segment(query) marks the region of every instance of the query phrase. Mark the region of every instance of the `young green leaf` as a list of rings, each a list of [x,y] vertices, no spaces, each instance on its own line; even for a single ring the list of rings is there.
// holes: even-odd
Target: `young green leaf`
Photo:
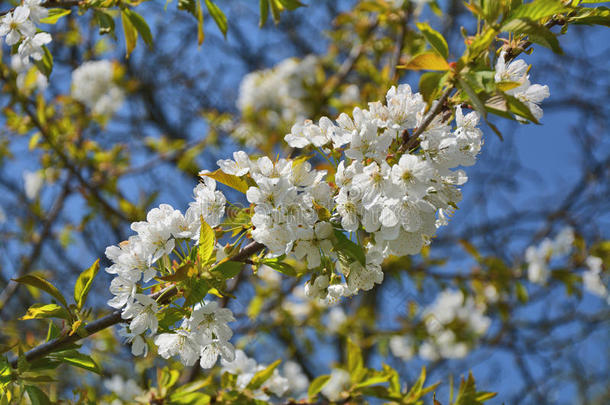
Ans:
[[[59,318],[69,320],[70,316],[65,308],[56,304],[42,304],[38,303],[34,304],[29,308],[24,316],[19,319],[21,320],[38,319],[55,318]]]
[[[94,15],[99,26],[99,34],[101,35],[108,34],[112,34],[114,37],[115,23],[113,17],[107,13],[99,9],[94,9]]]
[[[557,0],[536,0],[530,3],[523,4],[512,11],[508,17],[508,20],[519,18],[527,18],[534,21],[568,11],[570,10],[563,5],[561,1]]]
[[[65,351],[54,353],[54,357],[58,360],[64,363],[90,371],[101,374],[101,369],[93,359],[89,356],[79,352],[75,350],[69,350]]]
[[[262,370],[257,372],[249,383],[247,387],[248,389],[255,390],[259,389],[264,383],[266,381],[272,376],[273,372],[281,362],[281,359],[279,359],[274,362]]]
[[[227,174],[219,169],[213,172],[200,173],[201,176],[206,176],[211,178],[236,190],[241,192],[245,194],[249,188],[246,182],[242,179],[234,175]]]
[[[99,270],[99,258],[87,269],[82,272],[79,276],[76,282],[74,289],[74,298],[76,303],[79,310],[83,308],[94,278],[97,274]]]
[[[130,55],[135,48],[137,40],[138,35],[138,31],[137,31],[128,15],[128,14],[124,11],[128,9],[123,9],[121,12],[121,19],[126,45],[126,58],[129,58]]]
[[[226,261],[222,262],[211,270],[212,272],[221,274],[223,278],[228,279],[234,277],[241,271],[243,267],[243,263],[234,261]]]
[[[210,0],[205,0],[206,6],[210,14],[225,37],[228,29],[228,24],[227,19],[225,15],[222,11],[215,3]]]
[[[200,220],[201,224],[199,241],[197,254],[200,264],[206,264],[211,257],[214,251],[215,243],[215,235],[213,230],[203,219],[201,216]]]
[[[60,303],[66,308],[68,307],[67,303],[65,299],[58,289],[49,282],[43,278],[37,275],[30,274],[13,280],[13,281],[31,286],[39,289],[44,291],[54,297]]]
[[[516,18],[505,24],[502,28],[503,31],[510,32],[516,34],[523,34],[527,35],[529,40],[551,49],[556,53],[562,54],[563,52],[555,35],[549,29],[544,26],[527,19],[520,18]]]
[[[400,65],[396,67],[400,69],[419,70],[426,70],[445,71],[450,69],[449,65],[445,59],[440,55],[436,52],[429,51],[427,52],[421,53],[415,56],[405,65]]]
[[[482,117],[486,117],[487,113],[485,107],[483,103],[477,94],[468,82],[467,80],[460,76],[458,76],[458,82],[460,87],[466,94],[469,100],[475,109]]]
[[[335,229],[334,232],[335,237],[334,246],[334,250],[340,253],[345,254],[354,261],[358,261],[362,266],[366,266],[366,257],[362,247],[348,239],[342,231]]]
[[[261,28],[264,26],[268,18],[269,10],[269,0],[259,0],[260,15],[259,26]]]
[[[417,27],[424,36],[426,40],[432,47],[435,50],[445,59],[447,59],[449,55],[448,45],[442,34],[430,27],[429,23],[416,23]]]
[[[279,258],[275,258],[271,259],[264,259],[261,263],[268,266],[279,272],[289,276],[297,276],[296,270],[289,264]]]
[[[40,389],[38,387],[30,385],[25,385],[25,389],[32,405],[51,405],[51,402],[47,395]]]
[[[33,60],[34,63],[38,70],[46,76],[49,77],[52,71],[53,67],[53,57],[51,53],[46,46],[42,47],[44,54],[41,60]]]
[[[364,365],[361,351],[360,347],[355,344],[352,340],[348,338],[347,343],[347,357],[348,371],[350,374],[352,382],[359,382],[363,375],[364,369]]]
[[[41,17],[40,22],[46,24],[56,24],[56,23],[61,17],[71,14],[71,9],[52,8],[48,10],[48,14],[47,17],[42,18]]]
[[[149,27],[145,19],[139,14],[131,9],[126,8],[121,11],[130,21],[132,25],[147,45],[151,48],[153,47],[153,38]]]
[[[310,384],[308,390],[308,397],[313,400],[324,387],[327,384],[331,377],[330,375],[321,375],[314,379]]]

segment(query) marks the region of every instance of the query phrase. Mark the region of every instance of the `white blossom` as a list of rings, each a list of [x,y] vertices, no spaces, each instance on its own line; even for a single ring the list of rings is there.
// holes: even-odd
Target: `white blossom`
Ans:
[[[103,115],[112,115],[119,109],[124,99],[124,93],[114,81],[114,67],[112,62],[107,60],[101,60],[99,61],[89,61],[84,63],[72,72],[72,97],[84,104],[96,114]]]

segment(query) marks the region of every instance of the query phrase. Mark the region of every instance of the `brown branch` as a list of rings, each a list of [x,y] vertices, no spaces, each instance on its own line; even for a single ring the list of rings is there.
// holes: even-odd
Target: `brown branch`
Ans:
[[[117,324],[123,321],[121,314],[122,310],[118,309],[108,315],[89,323],[84,327],[86,334],[84,337],[77,334],[69,335],[65,335],[51,340],[30,350],[23,355],[27,361],[36,360],[42,358],[46,355],[51,353],[107,328]],[[257,242],[251,242],[231,258],[232,261],[244,261],[252,255],[262,250],[265,246]],[[166,304],[178,293],[177,286],[173,285],[149,296],[162,304]],[[16,368],[18,363],[18,358],[11,361],[11,367]]]

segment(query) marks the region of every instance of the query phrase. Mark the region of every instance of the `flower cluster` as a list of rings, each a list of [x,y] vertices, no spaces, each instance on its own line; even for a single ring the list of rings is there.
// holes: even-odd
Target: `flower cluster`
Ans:
[[[4,37],[7,45],[12,46],[19,44],[18,49],[18,54],[24,64],[28,64],[31,58],[35,60],[41,60],[44,55],[44,51],[43,46],[51,42],[51,35],[45,32],[37,32],[36,24],[40,23],[43,18],[47,17],[48,13],[47,9],[41,6],[42,0],[24,0],[22,4],[2,17],[0,21],[0,37]]]
[[[112,62],[107,60],[102,60],[98,61],[89,61],[84,63],[72,72],[72,97],[81,102],[91,109],[94,114],[105,115],[112,115],[121,105],[124,99],[124,94],[120,87],[114,82],[114,66]]]
[[[262,142],[260,132],[250,121],[265,125],[275,129],[281,128],[307,116],[312,112],[311,103],[307,103],[307,89],[315,84],[316,75],[317,57],[310,55],[301,60],[293,58],[287,59],[272,68],[256,71],[245,75],[239,87],[237,106],[242,115],[243,121],[232,132],[232,136],[245,143],[253,146]]]
[[[496,83],[505,82],[512,82],[519,85],[506,91],[506,93],[517,98],[529,108],[533,116],[538,120],[543,117],[543,111],[539,104],[546,98],[550,96],[548,85],[531,84],[529,80],[529,66],[522,60],[516,60],[506,63],[506,52],[502,51],[497,61],[495,68],[495,74],[494,78]],[[522,117],[517,116],[517,120],[524,121]]]
[[[268,401],[270,393],[278,398],[291,396],[297,398],[306,397],[306,392],[309,385],[309,380],[303,373],[301,368],[296,362],[287,362],[283,368],[283,376],[276,367],[271,375],[263,384],[260,388],[256,389],[253,393],[254,398],[261,401]],[[221,360],[222,368],[220,373],[229,373],[237,376],[236,384],[238,388],[242,390],[246,388],[257,372],[264,370],[266,366],[262,364],[257,364],[256,360],[248,357],[242,350],[237,350],[233,361]]]
[[[113,263],[106,271],[117,276],[111,282],[110,290],[114,297],[107,304],[122,311],[122,318],[129,321],[128,330],[122,331],[122,335],[132,344],[132,351],[135,356],[147,353],[147,347],[144,337],[146,333],[153,338],[160,355],[165,358],[179,355],[182,362],[187,365],[192,365],[199,357],[202,368],[211,368],[215,363],[218,356],[231,361],[234,357],[234,349],[229,340],[232,336],[232,332],[227,323],[234,320],[232,312],[228,309],[220,308],[216,302],[198,303],[190,310],[190,316],[183,319],[179,328],[158,335],[160,305],[151,297],[140,292],[140,282],[146,283],[158,275],[174,250],[198,239],[202,220],[211,226],[218,226],[224,213],[226,200],[223,194],[216,190],[216,182],[211,179],[206,179],[193,190],[195,198],[184,215],[169,205],[163,204],[149,212],[145,221],[132,223],[132,228],[137,234],[117,246],[111,246],[106,249],[106,255]],[[218,253],[216,260],[222,259]]]
[[[603,262],[601,258],[594,256],[588,256],[585,262],[587,268],[582,276],[584,288],[591,293],[601,298],[605,299],[610,305],[610,295],[607,288],[602,279],[602,270]]]
[[[528,278],[531,282],[544,285],[549,279],[551,272],[549,265],[551,261],[563,259],[572,252],[575,239],[574,230],[570,227],[566,227],[557,234],[554,239],[546,238],[541,241],[537,246],[530,246],[526,249],[525,256],[528,274]],[[582,275],[584,289],[597,296],[610,302],[610,295],[606,286],[602,278],[602,272],[603,262],[601,258],[594,256],[588,256],[585,260],[584,264],[585,270]]]
[[[297,148],[313,147],[326,156],[333,149],[334,156],[344,154],[345,159],[337,163],[333,183],[328,182],[325,171],[313,170],[308,162],[281,159],[274,163],[266,157],[253,161],[243,152],[236,152],[233,160],[218,161],[219,166],[225,173],[237,176],[249,176],[255,183],[247,192],[248,201],[254,205],[252,238],[266,246],[272,256],[291,254],[298,259],[305,259],[310,269],[321,269],[320,274],[306,286],[308,296],[332,299],[355,294],[360,290],[368,290],[383,280],[382,261],[391,254],[398,255],[417,254],[436,232],[437,227],[447,223],[447,217],[462,197],[458,187],[468,179],[462,170],[450,170],[460,165],[473,165],[481,146],[482,132],[477,128],[478,116],[474,111],[464,116],[459,106],[456,111],[456,127],[452,130],[449,123],[436,118],[416,140],[417,151],[403,151],[405,137],[422,123],[426,106],[420,94],[412,92],[407,84],[388,90],[385,103],[369,103],[369,109],[354,108],[353,117],[341,113],[336,124],[326,117],[321,118],[318,125],[308,121],[295,124],[285,139],[290,146]],[[349,243],[343,235],[344,230],[353,234],[363,230],[368,235],[364,255],[355,260],[337,254],[334,245]],[[347,280],[340,284],[340,275],[334,272],[332,263]]]
[[[421,357],[428,360],[436,360],[442,358],[463,358],[468,352],[472,342],[484,335],[489,327],[491,320],[484,315],[485,304],[475,303],[472,297],[465,297],[461,291],[451,291],[447,290],[440,293],[432,304],[422,311],[422,316],[428,337],[419,345],[418,352]],[[412,341],[409,337],[401,336],[393,336],[390,341],[390,348],[395,356],[408,360],[413,356],[416,350]]]
[[[11,68],[16,72],[17,76],[16,83],[19,90],[23,91],[27,89],[34,88],[40,91],[44,91],[48,85],[48,80],[46,76],[32,66],[30,62],[26,62],[18,55],[13,55],[11,58]]]
[[[572,228],[566,227],[553,240],[546,238],[537,246],[529,246],[526,250],[525,255],[525,259],[527,263],[528,277],[529,281],[540,284],[544,284],[549,279],[550,271],[548,264],[551,259],[567,255],[571,252],[574,241],[574,232]]]

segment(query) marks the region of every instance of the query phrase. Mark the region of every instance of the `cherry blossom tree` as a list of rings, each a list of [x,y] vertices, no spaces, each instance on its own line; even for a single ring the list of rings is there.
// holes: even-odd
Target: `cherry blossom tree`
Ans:
[[[607,391],[607,365],[580,371],[591,356],[575,359],[579,350],[607,350],[610,249],[606,228],[610,157],[607,153],[607,60],[572,42],[603,31],[610,23],[610,9],[590,1],[350,1],[305,3],[295,0],[260,0],[258,10],[248,2],[180,0],[177,4],[110,0],[26,0],[5,5],[0,19],[3,135],[0,145],[2,200],[0,219],[4,256],[1,274],[0,403],[145,403],[168,404],[247,403],[424,403],[466,405],[494,401],[602,403]],[[517,127],[543,134],[549,110],[567,114],[572,108],[580,115],[576,133],[584,163],[573,189],[561,195],[560,204],[520,202],[482,222],[480,213],[508,206],[493,198],[532,179],[514,160]],[[505,354],[506,378],[494,382],[492,360]],[[549,52],[553,62],[528,63],[540,52]]]

